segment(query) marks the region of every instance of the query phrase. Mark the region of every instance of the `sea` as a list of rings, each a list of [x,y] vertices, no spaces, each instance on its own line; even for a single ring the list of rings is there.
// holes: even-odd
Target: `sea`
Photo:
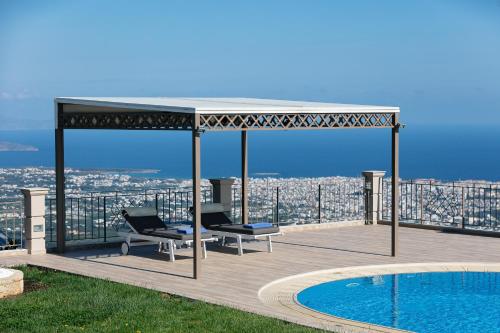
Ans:
[[[248,132],[249,175],[253,177],[266,176],[283,177],[359,176],[363,170],[386,170],[390,175],[391,157],[391,133],[389,129],[341,129],[337,130]],[[500,127],[496,125],[408,125],[400,130],[400,174],[402,179],[475,180],[500,181]],[[187,132],[161,131],[146,131],[70,130],[65,132],[65,161],[67,167],[82,169],[120,169],[132,173],[143,174],[149,177],[174,178],[191,178],[191,134]],[[207,178],[239,176],[241,171],[240,156],[240,132],[209,132],[202,134],[202,176]],[[11,131],[0,131],[0,142],[8,142],[36,147],[37,151],[14,151],[0,152],[0,168],[36,166],[54,167],[54,130],[33,130]]]

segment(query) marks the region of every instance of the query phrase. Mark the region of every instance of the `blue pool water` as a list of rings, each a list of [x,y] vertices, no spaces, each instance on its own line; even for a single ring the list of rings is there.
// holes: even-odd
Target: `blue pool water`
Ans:
[[[328,282],[305,289],[297,295],[298,302],[307,307],[331,315],[391,327],[419,332],[500,332],[500,273],[470,272],[447,272],[443,273],[418,273],[375,276]]]

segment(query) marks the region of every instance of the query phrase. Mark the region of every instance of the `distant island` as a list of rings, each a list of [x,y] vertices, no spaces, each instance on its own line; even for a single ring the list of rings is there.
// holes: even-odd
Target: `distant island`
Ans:
[[[0,141],[0,152],[35,152],[40,150],[38,148],[33,146],[16,143],[8,142],[4,141]]]

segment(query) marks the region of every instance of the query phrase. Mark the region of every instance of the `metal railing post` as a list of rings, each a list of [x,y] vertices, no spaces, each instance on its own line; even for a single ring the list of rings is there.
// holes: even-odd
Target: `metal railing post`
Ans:
[[[462,192],[461,205],[462,223],[461,228],[464,229],[465,229],[465,199],[464,188],[462,185]]]
[[[107,232],[106,209],[106,196],[104,196],[103,201],[103,216],[104,234],[104,242],[108,241],[107,240]]]
[[[90,196],[91,217],[91,238],[95,237],[94,236],[94,206],[93,193],[90,193],[91,197]]]
[[[473,226],[475,223],[475,200],[476,202],[475,197],[476,195],[475,184],[473,184],[473,188],[472,203],[473,204],[472,207],[472,218]]]
[[[73,198],[70,198],[70,240],[73,240],[74,228],[74,223],[73,206]]]
[[[454,204],[455,200],[455,183],[453,180],[452,185],[452,201]],[[455,223],[455,216],[453,211],[452,213],[452,222],[451,222],[453,226]]]
[[[420,223],[423,224],[424,218],[424,209],[423,192],[423,184],[420,184]]]
[[[168,218],[170,224],[171,222],[171,188],[169,188],[168,191]]]
[[[278,227],[280,225],[279,212],[279,188],[277,185],[276,190],[276,221]]]
[[[490,223],[489,221],[489,226],[491,229],[493,217],[492,214],[492,184],[490,184],[489,189],[489,217]]]
[[[100,216],[101,216],[100,211],[100,196],[97,196],[97,221],[100,222]],[[101,228],[99,226],[100,223],[97,226],[97,238],[100,238],[101,232]]]
[[[321,193],[321,184],[319,184],[318,187],[318,223],[321,223],[321,198],[322,200]]]
[[[54,233],[53,228],[53,210],[52,199],[49,198],[48,200],[49,204],[49,213],[50,235],[49,239],[51,243],[53,241],[53,237]]]

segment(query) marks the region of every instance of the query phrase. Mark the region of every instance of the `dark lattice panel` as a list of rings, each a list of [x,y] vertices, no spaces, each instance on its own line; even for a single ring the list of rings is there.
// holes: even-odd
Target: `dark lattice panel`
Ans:
[[[340,113],[338,114],[245,114],[228,115],[204,114],[200,115],[200,128],[207,130],[234,130],[247,129],[251,130],[280,129],[311,129],[334,128],[366,128],[370,127],[389,128],[393,127],[393,113],[368,113],[358,114]]]
[[[371,127],[388,128],[393,127],[393,113],[368,113],[358,114],[342,113],[340,114],[238,114],[232,115],[216,114],[200,114],[200,128],[204,130],[237,130],[246,129],[250,130],[309,129],[336,128],[367,128]],[[170,130],[192,130],[195,115],[169,112],[128,112],[124,113],[106,112],[93,113],[89,112],[66,112],[63,117],[64,128],[71,129],[147,129]]]
[[[115,113],[111,112],[107,113],[72,112],[64,114],[63,119],[64,128],[71,129],[148,129],[171,130],[188,130],[192,129],[193,119],[193,114],[188,114],[165,112],[137,112]]]

